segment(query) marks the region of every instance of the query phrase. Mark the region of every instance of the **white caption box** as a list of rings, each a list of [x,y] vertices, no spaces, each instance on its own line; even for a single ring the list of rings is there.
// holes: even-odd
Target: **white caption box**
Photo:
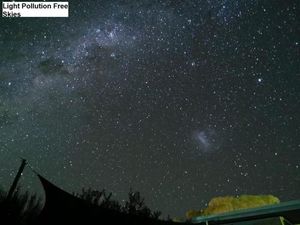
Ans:
[[[69,3],[67,2],[15,2],[11,1],[13,2],[2,2],[2,17],[69,17]]]

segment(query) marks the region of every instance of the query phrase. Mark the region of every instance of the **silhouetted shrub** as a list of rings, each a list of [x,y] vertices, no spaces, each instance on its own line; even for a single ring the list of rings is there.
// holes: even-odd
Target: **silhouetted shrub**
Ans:
[[[10,225],[19,224],[32,224],[39,214],[41,210],[41,199],[39,198],[35,195],[31,195],[27,192],[23,193],[20,192],[20,187],[18,187],[10,199],[6,199],[6,194],[4,191],[0,191],[0,204],[1,220],[6,222],[6,224],[12,224]]]
[[[152,212],[149,207],[147,207],[144,201],[144,198],[142,198],[139,192],[133,192],[131,189],[130,192],[129,191],[128,196],[129,200],[125,202],[125,206],[123,207],[123,211],[129,214],[142,216],[152,218],[158,219],[160,217],[161,213],[162,212],[156,211]]]
[[[92,188],[86,189],[83,188],[81,193],[79,194],[75,194],[75,196],[80,198],[91,203],[99,206],[102,207],[115,210],[117,211],[121,211],[121,205],[116,201],[111,199],[112,193],[107,194],[104,188],[102,191],[94,190],[90,189]]]
[[[159,211],[154,211],[152,212],[149,207],[147,207],[144,201],[144,198],[141,197],[140,192],[133,192],[131,189],[128,195],[128,199],[123,206],[117,201],[111,199],[112,195],[112,193],[107,194],[105,190],[100,191],[94,190],[90,189],[82,189],[82,192],[79,194],[74,194],[75,196],[87,201],[98,206],[114,210],[132,215],[136,215],[149,218],[157,219],[161,216],[161,212]]]

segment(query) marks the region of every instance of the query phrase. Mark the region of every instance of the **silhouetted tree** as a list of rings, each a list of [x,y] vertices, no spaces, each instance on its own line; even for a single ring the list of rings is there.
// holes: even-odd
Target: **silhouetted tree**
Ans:
[[[76,196],[91,203],[99,206],[102,207],[119,211],[121,211],[121,205],[116,201],[111,199],[112,193],[107,194],[105,189],[103,189],[102,191],[94,190],[90,189],[92,188],[86,189],[83,188],[81,193],[79,194],[75,194],[75,196]]]
[[[132,215],[137,215],[145,217],[157,219],[161,216],[161,212],[159,211],[151,211],[150,208],[145,205],[144,198],[141,197],[140,192],[136,191],[137,192],[133,192],[131,188],[128,194],[128,199],[123,207],[118,201],[114,200],[111,199],[112,195],[112,193],[107,194],[105,190],[99,191],[90,189],[82,189],[82,192],[79,194],[73,194],[76,196],[91,203],[105,208],[112,209],[117,211],[126,213]]]
[[[141,197],[140,192],[136,191],[137,192],[133,192],[131,188],[128,194],[128,201],[126,201],[124,207],[123,206],[123,211],[129,214],[152,218],[157,219],[161,216],[161,212],[159,211],[154,211],[152,212],[150,208],[145,204],[144,198]]]

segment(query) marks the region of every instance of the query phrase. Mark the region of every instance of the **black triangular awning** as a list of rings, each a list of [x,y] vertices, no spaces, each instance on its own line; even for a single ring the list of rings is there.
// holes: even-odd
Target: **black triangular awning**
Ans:
[[[37,174],[44,188],[45,192],[46,199],[44,207],[38,219],[38,225],[43,225],[66,224],[70,225],[74,224],[91,225],[140,225],[172,225],[185,224],[183,223],[175,223],[173,222],[156,220],[133,215],[128,215],[114,210],[108,209],[103,208],[89,203],[68,193],[61,189],[56,186],[43,177],[41,175]]]
[[[75,218],[74,216],[78,217],[83,214],[85,210],[93,206],[89,204],[83,200],[72,195],[59,188],[40,175],[38,176],[44,188],[45,192],[46,199],[44,207],[42,211],[39,219],[50,224],[54,224],[54,222],[60,222],[55,220],[58,218],[60,219],[65,218],[72,219],[69,217]]]

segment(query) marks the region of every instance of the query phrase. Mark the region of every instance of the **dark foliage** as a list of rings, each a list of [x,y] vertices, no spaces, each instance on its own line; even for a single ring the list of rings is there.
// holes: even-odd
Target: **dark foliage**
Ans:
[[[128,200],[122,205],[117,201],[112,199],[112,193],[108,193],[104,190],[100,191],[89,189],[82,189],[82,193],[73,195],[80,198],[88,202],[101,207],[105,209],[109,209],[122,214],[114,214],[120,216],[120,222],[125,218],[134,220],[135,216],[139,216],[136,218],[145,218],[145,221],[149,219],[159,219],[161,212],[157,211],[151,211],[149,207],[147,207],[144,200],[141,196],[139,192],[133,192],[131,189],[128,195]],[[24,225],[39,224],[36,219],[38,218],[40,213],[42,209],[41,204],[41,199],[35,195],[31,195],[27,192],[21,193],[19,186],[10,199],[6,199],[7,193],[3,192],[5,191],[0,190],[0,224],[19,225]],[[124,217],[121,215],[127,215],[130,217]],[[63,211],[67,210],[65,207]]]
[[[161,213],[160,211],[154,211],[152,212],[149,207],[147,207],[144,201],[144,198],[142,198],[139,192],[133,192],[131,189],[128,195],[129,199],[129,200],[125,202],[125,206],[123,207],[123,211],[129,214],[136,215],[157,219],[160,217]]]
[[[105,190],[100,191],[89,189],[82,189],[82,190],[81,194],[76,194],[74,195],[89,202],[105,208],[111,209],[131,215],[136,215],[149,218],[157,219],[161,216],[161,212],[159,211],[151,211],[151,209],[150,208],[146,206],[145,202],[138,191],[134,192],[131,189],[128,195],[128,199],[123,206],[118,201],[114,200],[111,199],[112,195],[112,193],[107,194]]]
[[[4,191],[0,191],[0,208],[1,220],[6,222],[6,224],[12,224],[12,225],[16,224],[21,225],[32,224],[39,214],[41,210],[41,199],[39,198],[35,195],[31,195],[27,192],[23,193],[20,192],[19,186],[10,199],[6,199],[6,194]]]
[[[107,194],[105,190],[104,189],[101,191],[96,190],[92,190],[91,188],[87,189],[82,189],[82,193],[78,194],[75,194],[75,196],[80,198],[91,203],[99,206],[104,208],[111,209],[118,211],[121,211],[122,208],[120,204],[116,201],[111,199],[112,193]]]

